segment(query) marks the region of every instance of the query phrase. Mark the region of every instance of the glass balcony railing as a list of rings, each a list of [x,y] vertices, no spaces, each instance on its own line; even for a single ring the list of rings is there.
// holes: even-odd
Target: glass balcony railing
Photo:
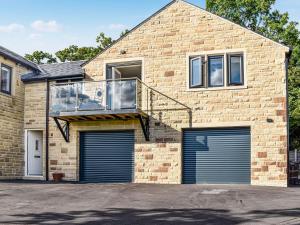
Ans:
[[[149,88],[142,83],[137,77],[132,79],[109,80],[99,81],[88,81],[71,83],[55,84],[50,86],[50,100],[49,105],[50,115],[58,115],[63,112],[66,114],[68,112],[101,111],[109,113],[136,109],[147,110],[148,108]]]

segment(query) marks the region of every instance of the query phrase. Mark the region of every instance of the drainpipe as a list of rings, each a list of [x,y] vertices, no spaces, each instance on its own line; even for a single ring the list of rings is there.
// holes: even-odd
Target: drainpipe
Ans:
[[[290,141],[289,124],[289,100],[288,83],[288,72],[289,64],[292,52],[292,49],[290,49],[290,50],[286,55],[286,90],[286,96],[287,94],[286,103],[286,111],[287,129],[287,186],[289,186],[290,176],[290,159],[289,155]]]
[[[48,79],[46,79],[47,86],[46,91],[46,150],[45,154],[46,162],[46,181],[50,180],[49,179],[49,147],[49,99],[50,95],[49,94],[50,84]]]

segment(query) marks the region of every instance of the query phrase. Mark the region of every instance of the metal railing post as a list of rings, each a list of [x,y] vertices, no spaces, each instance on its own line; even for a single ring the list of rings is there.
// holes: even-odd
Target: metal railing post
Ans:
[[[146,98],[147,98],[146,102],[147,106],[146,105],[147,113],[148,115],[149,111],[149,88],[145,87],[147,88],[147,92],[146,95],[147,93]]]
[[[136,92],[136,97],[135,108],[138,109],[138,87],[137,83],[138,85],[138,81],[139,80],[135,79],[136,85],[135,84],[136,88],[135,86],[136,89],[135,94]]]
[[[75,110],[76,111],[78,111],[79,106],[79,102],[77,101],[79,101],[78,96],[78,83],[75,84],[76,88],[75,91],[76,89],[76,101],[75,105],[76,103]]]

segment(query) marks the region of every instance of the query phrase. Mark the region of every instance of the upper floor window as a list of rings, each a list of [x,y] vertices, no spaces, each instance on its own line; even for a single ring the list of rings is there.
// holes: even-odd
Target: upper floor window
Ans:
[[[203,86],[204,83],[203,78],[203,58],[201,57],[194,57],[196,58],[191,58],[190,63],[190,86],[193,87],[199,87]]]
[[[229,54],[228,57],[228,84],[231,85],[243,85],[243,81],[244,77],[243,73],[243,55],[241,54]]]
[[[190,67],[189,74],[189,88],[200,88],[202,87],[207,88],[222,87],[244,85],[244,62],[242,53],[237,53],[231,54],[222,54],[210,55],[194,56],[189,58]]]
[[[6,93],[7,94],[11,94],[11,89],[12,73],[12,68],[3,64],[1,66],[0,83],[0,92]]]
[[[211,87],[219,87],[224,86],[224,57],[222,56],[209,56],[208,59],[208,86]]]

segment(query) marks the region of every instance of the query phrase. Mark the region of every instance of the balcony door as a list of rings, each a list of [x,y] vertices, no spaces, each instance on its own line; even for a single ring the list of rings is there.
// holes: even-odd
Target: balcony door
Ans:
[[[137,78],[141,79],[142,67],[140,60],[133,62],[128,62],[113,64],[108,64],[106,72],[106,79],[110,81],[107,82],[107,110],[113,110],[134,109],[136,108]]]

